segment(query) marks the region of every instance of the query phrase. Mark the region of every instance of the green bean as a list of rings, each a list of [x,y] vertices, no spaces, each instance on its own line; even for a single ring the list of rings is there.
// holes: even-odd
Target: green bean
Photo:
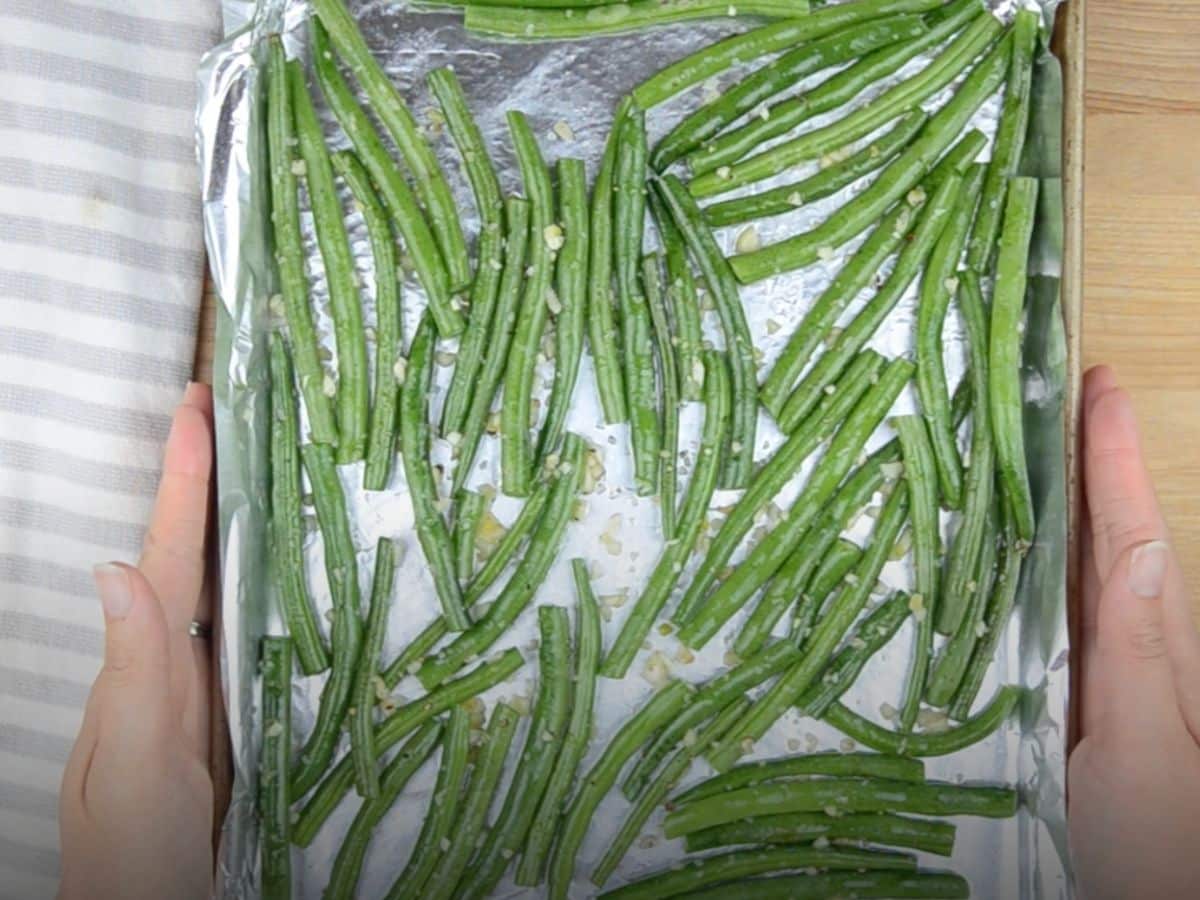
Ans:
[[[326,29],[328,22],[314,18],[312,22],[312,56],[315,73],[325,98],[359,158],[370,173],[396,226],[403,238],[406,249],[428,298],[440,335],[447,337],[459,334],[464,328],[463,319],[451,300],[450,277],[433,234],[411,189],[390,155],[368,114],[358,104],[353,92],[338,68]]]
[[[380,656],[386,632],[387,617],[392,598],[396,561],[396,546],[391,540],[382,537],[377,543],[374,576],[366,627],[348,712],[350,719],[351,755],[355,770],[355,777],[359,794],[368,799],[379,796],[380,784],[374,740],[375,725],[372,713],[375,707],[376,681]]]
[[[749,706],[750,700],[743,694],[736,699],[690,741],[677,750],[661,771],[634,800],[633,807],[590,876],[592,883],[599,887],[606,883],[622,860],[652,813],[666,798],[670,791],[686,774],[696,757],[705,751],[710,744],[736,722]]]
[[[462,667],[469,660],[487,651],[508,628],[533,597],[553,562],[570,517],[583,470],[584,441],[576,435],[568,434],[564,444],[555,484],[547,501],[545,512],[530,540],[528,551],[500,595],[484,615],[443,650],[426,660],[417,675],[427,689],[439,684]]]
[[[870,659],[892,639],[909,615],[909,596],[901,592],[895,592],[889,599],[868,615],[857,628],[854,637],[830,662],[828,668],[818,683],[809,688],[796,704],[803,714],[819,719],[826,709],[849,689]]]
[[[467,588],[464,595],[466,603],[470,606],[478,602],[511,561],[526,538],[539,522],[551,491],[551,482],[540,482],[518,514],[512,525],[501,538]]]
[[[438,616],[410,642],[386,668],[381,675],[388,690],[392,690],[407,675],[414,674],[421,659],[429,653],[449,631],[444,618]]]
[[[732,734],[730,741],[718,752],[707,757],[718,771],[726,770],[759,739],[764,735],[780,716],[802,696],[825,669],[836,648],[861,612],[907,520],[908,508],[907,492],[898,485],[889,498],[878,520],[872,540],[864,553],[853,580],[847,579],[842,590],[828,608],[803,648],[803,655],[756,703],[744,720]]]
[[[469,872],[459,884],[458,893],[464,897],[487,897],[502,876],[510,861],[522,848],[565,738],[571,694],[571,649],[568,617],[564,607],[543,606],[538,608],[539,642],[538,696],[520,760],[508,789],[501,812],[489,832],[486,843],[471,861]]]
[[[571,563],[577,598],[576,613],[575,666],[570,717],[560,751],[528,834],[516,875],[516,884],[523,886],[535,886],[541,883],[557,829],[575,781],[578,768],[587,752],[593,727],[593,712],[599,660],[602,650],[602,639],[599,609],[590,584],[584,559],[575,558]]]
[[[675,329],[674,347],[682,401],[696,401],[702,399],[704,376],[701,314],[695,282],[687,259],[687,250],[682,237],[658,193],[651,190],[648,195],[649,206],[658,229],[666,260],[667,282],[666,300]]]
[[[1036,214],[1038,183],[1037,179],[1020,177],[1011,180],[1000,241],[991,311],[989,347],[989,408],[997,462],[1008,501],[1012,506],[1019,538],[1026,542],[1032,541],[1036,528],[1025,454],[1021,384],[1021,322],[1026,291],[1029,249]]]
[[[649,254],[642,259],[642,283],[655,335],[660,374],[662,434],[658,476],[662,529],[665,540],[672,540],[676,533],[676,501],[678,476],[680,380],[678,364],[661,284],[660,259],[656,254]]]
[[[757,416],[757,378],[753,344],[738,293],[737,283],[713,236],[705,223],[700,210],[677,177],[669,174],[656,182],[656,186],[706,283],[717,310],[732,371],[733,411],[728,458],[721,486],[727,489],[744,488],[752,475]]]
[[[687,709],[661,731],[649,745],[622,784],[622,792],[631,800],[641,795],[654,772],[662,761],[692,732],[704,722],[728,707],[747,691],[757,687],[796,662],[800,655],[799,648],[789,641],[778,641],[754,656],[715,676],[698,688]],[[719,735],[714,741],[714,746],[720,739]]]
[[[453,540],[456,575],[461,586],[473,581],[475,556],[475,539],[481,518],[490,508],[492,497],[484,493],[464,490],[458,494],[455,506],[455,514]]]
[[[967,599],[972,593],[968,586],[976,577],[977,564],[990,510],[993,506],[994,470],[994,448],[988,406],[988,326],[984,301],[977,276],[968,269],[959,275],[958,303],[967,335],[971,374],[965,380],[971,387],[974,409],[969,467],[966,476],[964,511],[950,550],[942,593],[935,624],[941,634],[952,634],[958,630],[967,608]]]
[[[624,121],[629,104],[627,97],[618,105],[613,124],[595,181],[590,204],[588,294],[588,340],[594,364],[596,382],[605,421],[610,424],[628,421],[623,370],[619,350],[622,341],[614,318],[612,285],[613,275],[613,184],[616,167],[620,133],[619,123]]]
[[[329,668],[329,656],[316,616],[305,576],[303,543],[304,537],[300,495],[301,485],[297,412],[293,395],[293,370],[286,343],[280,333],[270,335],[271,399],[271,515],[268,525],[268,542],[271,548],[270,556],[281,597],[281,611],[294,644],[301,671],[310,676]]]
[[[429,73],[426,81],[438,101],[451,135],[459,151],[474,197],[480,220],[476,269],[471,291],[469,320],[458,349],[453,376],[443,404],[441,430],[444,435],[463,433],[494,316],[502,268],[504,205],[500,185],[481,133],[470,111],[467,100],[453,69],[444,66]]]
[[[363,863],[376,826],[396,801],[404,788],[432,753],[441,736],[441,722],[433,721],[425,724],[406,744],[384,770],[378,795],[363,801],[354,818],[334,861],[329,882],[323,894],[324,900],[350,900],[357,896],[357,889]]]
[[[852,4],[842,4],[813,11],[810,15],[796,15],[787,21],[758,28],[704,47],[659,71],[636,87],[633,92],[634,100],[647,110],[692,86],[702,82],[739,63],[760,59],[770,54],[791,48],[861,22],[896,13],[925,11],[940,5],[941,0],[861,0]]]
[[[421,831],[405,867],[386,895],[385,900],[416,900],[422,896],[423,889],[442,855],[442,842],[450,840],[455,819],[459,810],[467,771],[471,732],[470,715],[462,705],[451,709],[448,725],[442,738],[441,760],[437,779]]]
[[[1040,13],[1023,9],[1016,14],[1013,25],[1013,46],[1002,113],[995,137],[980,209],[968,247],[967,266],[981,275],[990,275],[1009,179],[1017,175],[1027,133],[1031,102],[1032,69],[1040,22]]]
[[[921,734],[902,734],[881,727],[863,718],[840,703],[833,703],[824,714],[825,721],[854,740],[879,751],[896,753],[919,757],[927,757],[948,755],[975,744],[993,734],[1008,717],[1020,699],[1021,689],[1013,685],[1002,688],[988,705],[978,714],[957,727],[946,730]]]
[[[719,19],[728,16],[732,8],[722,0],[634,0],[593,7],[579,13],[572,9],[520,9],[469,5],[465,7],[464,23],[467,30],[482,35],[531,40],[566,40],[632,32],[648,27],[674,24],[702,19]],[[738,15],[771,18],[790,18],[807,13],[808,0],[749,0],[735,8]]]
[[[704,209],[705,218],[714,228],[787,213],[807,204],[830,196],[864,176],[886,165],[912,141],[928,120],[928,114],[918,110],[901,118],[893,128],[847,158],[832,162],[807,178],[762,192],[714,204]]]
[[[807,531],[830,499],[893,402],[911,376],[913,366],[905,360],[895,360],[888,365],[877,386],[860,400],[833,439],[826,453],[817,464],[798,499],[775,528],[751,550],[746,558],[681,628],[678,636],[681,642],[694,649],[704,646],[734,613],[738,611],[758,589],[771,579],[788,558],[790,551]]]
[[[332,449],[324,445],[308,444],[301,447],[301,456],[311,484],[318,524],[323,538],[325,566],[333,607],[331,673],[322,690],[316,722],[292,769],[290,790],[293,799],[298,799],[308,792],[323,774],[333,755],[350,701],[355,669],[362,643],[361,603],[357,573],[357,564],[342,487],[338,475]]]
[[[951,214],[961,179],[956,175],[947,179],[929,195],[916,226],[901,250],[895,266],[886,282],[809,369],[784,405],[780,420],[786,423],[803,420],[819,400],[822,393],[849,361],[871,338],[894,308],[922,267]]]
[[[314,0],[313,8],[340,55],[354,73],[368,97],[377,115],[391,135],[412,173],[417,191],[428,214],[453,290],[465,288],[470,283],[470,268],[466,246],[451,193],[432,150],[422,136],[415,120],[387,73],[375,59],[343,0]]]
[[[739,850],[688,861],[602,895],[607,900],[654,900],[685,895],[717,885],[729,888],[729,882],[764,874],[779,875],[787,871],[807,869],[862,870],[882,869],[916,870],[917,860],[910,855],[849,848],[784,847]]]
[[[261,889],[263,897],[272,900],[291,900],[290,829],[290,805],[288,775],[291,735],[291,701],[292,641],[286,637],[264,636],[261,646],[261,702],[260,715],[263,731],[259,758],[257,803],[261,829],[260,844]]]
[[[544,461],[559,445],[572,402],[581,361],[586,328],[588,260],[589,256],[587,180],[584,163],[580,160],[563,158],[557,163],[560,213],[565,238],[556,263],[556,294],[560,308],[555,317],[556,329],[555,374],[545,422],[539,439],[538,459]]]
[[[531,405],[537,357],[548,318],[554,263],[551,247],[554,212],[553,196],[550,175],[534,135],[524,115],[517,111],[509,111],[507,118],[526,193],[530,200],[532,213],[529,252],[530,265],[504,376],[504,397],[501,412],[501,441],[502,491],[511,496],[527,497],[532,487],[533,463],[530,443]]]
[[[862,553],[860,548],[851,541],[838,538],[832,542],[827,552],[819,561],[806,564],[802,568],[812,574],[797,600],[790,631],[792,639],[802,643],[806,638],[817,615],[827,599],[860,562]],[[793,583],[805,583],[802,577],[792,579],[790,571],[798,557],[798,552],[794,551],[756,608],[755,613],[764,608],[769,597],[780,592],[776,588],[781,582],[789,587]],[[743,630],[743,637],[749,628],[749,623]]]
[[[953,82],[993,42],[1004,28],[993,16],[979,15],[944,52],[912,78],[903,81],[829,125],[807,132],[729,166],[722,166],[698,176],[688,185],[694,196],[707,197],[770,177],[798,164],[849,145],[910,110],[917,108],[927,99]],[[955,135],[962,132],[962,123],[949,126]],[[993,91],[998,84],[1003,72],[998,72],[994,83],[989,82]],[[999,69],[1007,58],[1007,43]],[[939,122],[940,109],[931,122]]]
[[[741,882],[719,886],[677,896],[691,900],[822,900],[831,897],[853,896],[856,900],[918,898],[922,900],[963,900],[970,896],[970,884],[958,874],[937,872],[901,873],[859,873],[831,872],[817,875],[787,875],[780,877],[751,879]]]
[[[928,30],[920,16],[909,14],[876,19],[841,30],[814,42],[800,45],[759,68],[684,118],[657,145],[651,158],[652,167],[661,171],[717,134],[732,122],[810,74],[836,66],[881,47],[918,39]]]
[[[984,167],[977,164],[969,167],[964,176],[956,205],[940,237],[930,253],[921,282],[917,310],[916,352],[917,366],[917,393],[932,445],[940,493],[946,508],[961,509],[963,502],[963,467],[951,421],[949,395],[943,361],[944,348],[943,331],[945,317],[952,295],[957,288],[958,264],[967,240],[979,195]]]
[[[521,288],[525,281],[526,255],[531,239],[530,228],[531,212],[529,202],[511,196],[505,203],[505,218],[507,226],[504,261],[496,308],[486,346],[483,364],[474,385],[469,412],[463,426],[462,437],[459,447],[459,457],[453,481],[454,492],[460,490],[465,484],[486,427],[492,404],[505,373],[520,306]]]
[[[968,786],[936,782],[911,783],[877,779],[830,778],[765,784],[729,792],[678,807],[665,818],[664,829],[667,838],[675,838],[715,826],[748,818],[782,813],[836,810],[840,813],[880,812],[902,812],[939,816],[967,815],[1002,818],[1014,815],[1017,807],[1017,793],[1008,787]]]
[[[834,753],[830,752],[804,755],[752,762],[738,766],[704,781],[674,798],[671,803],[676,807],[731,791],[764,783],[810,776],[870,777],[897,781],[924,782],[924,765],[919,761],[895,755],[856,753]]]
[[[446,848],[426,884],[423,900],[448,900],[456,895],[455,888],[467,870],[469,861],[485,838],[488,813],[501,778],[508,751],[519,723],[519,716],[512,708],[500,701],[494,708],[480,755],[473,768],[467,793],[461,804],[461,812],[456,819]]]
[[[401,416],[400,439],[405,475],[413,507],[416,532],[431,573],[444,617],[452,630],[463,631],[471,625],[457,578],[453,546],[446,524],[438,507],[438,490],[429,456],[430,444],[430,427],[428,421],[428,401],[431,389],[436,339],[432,317],[427,313],[422,319],[410,348],[409,364],[401,395]]]
[[[645,706],[619,729],[581,783],[559,828],[560,838],[549,867],[549,897],[553,900],[565,900],[568,894],[580,847],[597,808],[617,779],[623,766],[643,743],[680,712],[694,692],[686,682],[674,680],[657,692]]]
[[[278,36],[272,36],[268,43],[267,84],[268,145],[271,176],[271,215],[276,262],[278,267],[282,300],[313,443],[332,445],[338,444],[338,432],[331,399],[325,394],[326,375],[319,356],[319,343],[312,321],[301,231],[297,179],[293,166],[294,124],[284,49]]]
[[[956,828],[953,824],[941,821],[905,817],[887,813],[872,813],[831,816],[823,813],[795,813],[757,817],[691,833],[686,837],[686,850],[691,853],[737,844],[773,844],[808,843],[823,837],[829,840],[854,840],[874,844],[918,850],[949,857],[953,850]]]
[[[523,658],[517,650],[509,649],[497,659],[485,662],[466,675],[438,688],[421,698],[401,707],[384,719],[375,731],[376,751],[382,754],[404,737],[443,712],[482,693],[513,675],[523,664]],[[326,776],[300,813],[293,826],[292,841],[299,846],[308,847],[318,831],[353,785],[354,771],[352,761],[346,756]]]
[[[620,678],[624,676],[679,579],[684,565],[695,546],[705,522],[705,514],[715,489],[721,462],[721,447],[728,431],[731,396],[728,366],[716,351],[706,351],[705,363],[708,374],[705,384],[705,420],[694,468],[682,505],[675,537],[668,541],[641,595],[630,612],[599,670],[606,678]]]
[[[687,157],[687,163],[693,175],[702,175],[734,163],[756,150],[768,140],[787,133],[803,122],[844,106],[869,87],[894,74],[906,63],[925,51],[940,45],[976,17],[984,14],[984,7],[975,0],[957,0],[926,14],[927,31],[917,39],[882,48],[867,55],[858,62],[831,76],[808,92],[771,104],[761,116],[753,117],[745,124],[719,135]]]
[[[839,538],[821,562],[814,573],[809,588],[814,598],[823,601],[842,581],[846,573],[850,571],[861,557],[861,549],[854,542]]]

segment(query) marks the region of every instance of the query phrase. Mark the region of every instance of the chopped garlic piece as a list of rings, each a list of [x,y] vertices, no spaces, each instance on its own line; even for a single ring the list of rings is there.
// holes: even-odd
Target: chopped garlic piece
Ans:
[[[561,249],[565,242],[565,238],[563,230],[561,226],[557,224],[552,224],[545,227],[543,233],[543,237],[548,248],[554,251]]]
[[[759,233],[755,225],[751,224],[740,231],[735,240],[735,248],[738,253],[751,253],[761,249],[762,243]]]
[[[571,141],[575,139],[575,134],[569,124],[565,120],[560,120],[551,127],[553,132],[561,141]]]

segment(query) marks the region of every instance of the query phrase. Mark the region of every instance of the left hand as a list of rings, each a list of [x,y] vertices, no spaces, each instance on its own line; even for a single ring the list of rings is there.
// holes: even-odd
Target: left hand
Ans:
[[[209,388],[192,383],[177,410],[166,447],[163,471],[152,520],[138,568],[112,563],[97,566],[94,573],[106,623],[105,659],[87,704],[83,724],[66,769],[59,803],[63,864],[59,900],[145,900],[208,898],[214,881],[212,845],[213,787],[209,767],[210,694],[208,641],[188,634],[191,622],[210,623],[204,583],[212,453],[212,403]]]

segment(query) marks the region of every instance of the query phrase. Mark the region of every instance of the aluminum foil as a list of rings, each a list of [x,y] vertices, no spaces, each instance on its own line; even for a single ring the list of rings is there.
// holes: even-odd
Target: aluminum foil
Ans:
[[[258,741],[256,653],[260,635],[281,629],[263,541],[267,472],[267,332],[272,323],[269,299],[278,289],[270,258],[263,91],[260,76],[267,34],[283,32],[290,55],[306,54],[306,5],[298,0],[222,0],[228,40],[209,54],[201,67],[198,127],[207,244],[220,303],[215,370],[223,619],[221,663],[235,761],[235,781],[219,859],[218,895],[232,899],[258,896],[254,790]],[[1058,286],[1061,251],[1061,76],[1057,61],[1044,50],[1036,69],[1034,123],[1023,169],[1045,180],[1025,343],[1025,425],[1040,532],[1025,566],[1018,607],[980,696],[985,699],[1003,682],[1028,688],[1018,716],[985,743],[926,765],[931,778],[1018,784],[1024,804],[1014,821],[960,819],[953,859],[924,858],[923,867],[954,869],[970,879],[975,897],[1004,899],[1069,897],[1065,818],[1065,759],[1068,688],[1065,586],[1066,513],[1062,400],[1066,370]],[[687,25],[592,41],[528,44],[482,40],[465,33],[455,13],[418,13],[375,0],[350,4],[369,43],[422,122],[452,184],[470,237],[478,231],[470,191],[423,79],[433,67],[454,65],[508,192],[521,190],[503,119],[508,108],[528,114],[549,160],[576,155],[595,171],[616,98],[668,62],[750,23],[741,20]],[[604,636],[611,643],[663,546],[656,503],[632,493],[627,430],[603,426],[586,355],[568,427],[584,435],[601,452],[606,472],[534,601],[572,606],[568,559],[587,558],[598,594],[617,599]],[[394,654],[437,613],[437,598],[412,533],[412,511],[401,471],[385,493],[363,493],[360,466],[342,469],[363,586],[369,583],[375,539],[390,536],[410,547],[400,570],[385,655]],[[719,670],[744,616],[739,616],[688,665],[677,661],[679,644],[656,629],[625,681],[600,680],[595,738],[586,766],[654,688],[641,676],[650,653],[661,653],[675,675],[699,682]],[[857,245],[855,240],[827,262],[741,290],[751,331],[768,367],[815,298]],[[425,766],[381,825],[371,845],[360,885],[360,896],[381,896],[402,867],[427,806],[437,763]],[[876,720],[882,703],[898,705],[913,637],[909,625],[874,659],[846,701]],[[307,851],[293,853],[295,892],[317,898],[358,800],[347,799]],[[791,713],[756,746],[755,758],[842,745],[839,733]],[[682,845],[661,838],[661,813],[651,819],[609,886],[635,878],[682,858]],[[625,814],[626,803],[615,793],[602,804],[581,852],[573,898],[596,893],[585,878]],[[483,699],[532,695],[536,673],[533,603],[499,645],[522,647],[530,664]],[[808,227],[869,183],[869,177],[831,198],[758,225],[764,243]],[[889,356],[912,354],[915,291],[910,290],[871,344]],[[697,101],[738,76],[733,72],[652,111],[648,118],[653,141]],[[366,322],[373,322],[370,251],[362,221],[350,216],[351,241],[365,286]],[[294,687],[296,738],[311,727],[321,680],[308,679]],[[948,378],[957,383],[965,362],[963,329],[953,309],[946,328]],[[695,403],[683,409],[681,475],[688,475],[704,412]],[[311,520],[307,557],[316,603],[328,610],[320,539]],[[310,268],[318,329],[332,351],[324,276],[318,259]],[[425,300],[411,276],[404,290],[405,324],[410,336]],[[497,483],[496,447],[484,445],[472,484]],[[771,420],[762,416],[756,455],[762,460],[782,441]],[[890,562],[880,582],[891,590],[910,584],[909,561]],[[991,135],[1000,103],[993,97],[973,123]],[[432,404],[436,415],[452,369],[439,366]],[[501,497],[493,512],[509,523],[518,505]],[[869,509],[848,534],[862,540],[870,531]],[[777,502],[786,506],[807,476],[807,467]],[[989,0],[996,15],[1010,17],[1014,0]],[[505,881],[496,896],[536,896]],[[734,227],[717,235],[728,251],[742,230]],[[331,143],[345,143],[328,114],[322,110]],[[867,97],[928,62],[920,58]],[[704,325],[714,343],[722,341],[711,312]],[[316,256],[310,220],[303,222],[311,259]],[[897,402],[897,414],[915,408],[909,392]],[[416,682],[402,682],[396,693],[416,697]],[[1050,22],[1058,0],[1038,0]],[[434,456],[448,462],[450,448],[438,440]],[[733,492],[716,497],[713,510],[737,499]],[[844,313],[847,322],[867,299],[865,294]],[[890,437],[885,426],[872,439],[872,448]],[[553,370],[544,369],[540,389],[547,390]],[[710,774],[699,762],[688,780]],[[946,90],[926,105],[938,106],[950,95]],[[449,361],[454,343],[439,347]]]

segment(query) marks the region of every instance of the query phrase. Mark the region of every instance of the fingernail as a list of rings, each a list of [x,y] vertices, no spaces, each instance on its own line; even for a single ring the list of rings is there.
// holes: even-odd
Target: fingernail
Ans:
[[[132,593],[127,572],[120,566],[110,563],[105,563],[94,566],[93,574],[105,616],[108,620],[123,620],[128,614],[132,605]]]
[[[1169,547],[1164,541],[1150,541],[1135,548],[1132,553],[1128,578],[1128,586],[1133,593],[1144,598],[1153,598],[1162,596],[1169,557]]]

